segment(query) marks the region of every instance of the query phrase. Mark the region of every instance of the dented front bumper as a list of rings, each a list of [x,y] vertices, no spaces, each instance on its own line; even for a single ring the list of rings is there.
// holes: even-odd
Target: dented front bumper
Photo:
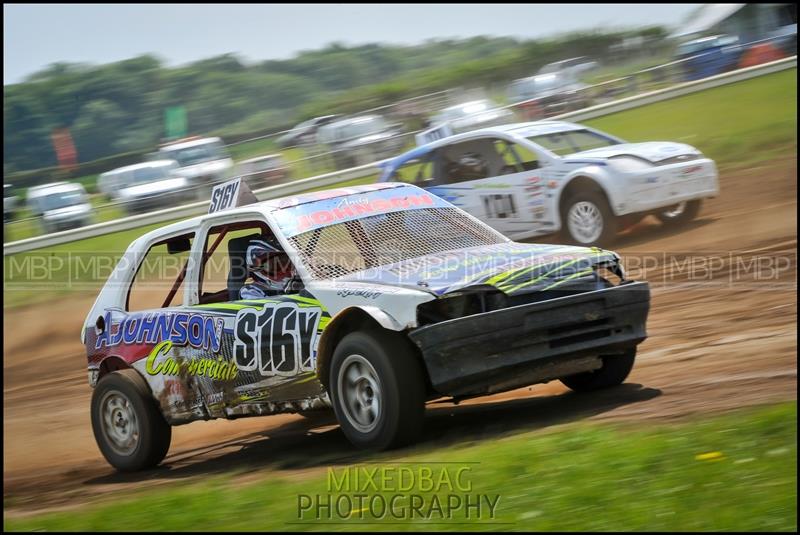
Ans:
[[[439,394],[457,397],[503,391],[598,367],[596,356],[621,352],[636,346],[646,338],[646,323],[650,298],[649,284],[643,282],[634,282],[613,287],[482,313],[425,326],[410,332],[409,337],[420,349],[434,389]]]

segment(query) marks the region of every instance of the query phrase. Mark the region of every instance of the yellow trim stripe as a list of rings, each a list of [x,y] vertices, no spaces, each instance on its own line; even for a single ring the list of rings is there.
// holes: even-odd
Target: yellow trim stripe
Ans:
[[[573,279],[592,273],[594,271],[591,269],[576,273],[565,278],[543,289],[542,291],[545,291],[560,285]]]
[[[517,290],[537,283],[544,279],[548,276],[558,271],[574,264],[584,259],[580,258],[562,264],[531,280],[512,286],[500,287],[504,292],[509,293]]]
[[[240,310],[246,308],[254,308],[254,305],[250,304],[224,303],[212,303],[210,304],[195,305],[191,308],[213,309],[234,310]]]

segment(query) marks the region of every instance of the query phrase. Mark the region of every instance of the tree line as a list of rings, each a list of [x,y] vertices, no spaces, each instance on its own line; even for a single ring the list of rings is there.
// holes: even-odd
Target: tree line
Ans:
[[[190,133],[230,135],[285,128],[311,116],[333,113],[346,113],[464,84],[476,87],[530,75],[546,63],[576,56],[589,56],[602,62],[611,59],[611,48],[627,37],[642,35],[655,44],[662,41],[667,31],[657,26],[634,30],[577,32],[546,39],[522,40],[505,37],[476,37],[459,40],[430,40],[415,46],[368,44],[348,47],[336,42],[318,50],[300,52],[291,59],[246,64],[235,54],[229,53],[177,67],[167,67],[160,58],[149,54],[108,64],[55,63],[27,77],[23,82],[4,86],[4,174],[57,165],[50,133],[56,128],[69,128],[81,163],[120,154],[150,151],[164,135],[164,111],[171,106],[185,106]]]

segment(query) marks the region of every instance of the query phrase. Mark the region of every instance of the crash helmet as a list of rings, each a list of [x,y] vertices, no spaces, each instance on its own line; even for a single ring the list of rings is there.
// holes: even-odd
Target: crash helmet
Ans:
[[[488,165],[484,158],[479,154],[475,152],[466,152],[460,156],[456,162],[453,162],[449,175],[452,180],[461,181],[477,180],[487,178],[489,174],[488,169]]]
[[[287,285],[295,276],[295,272],[289,257],[278,242],[273,238],[251,239],[246,251],[246,262],[248,273],[254,281],[272,290],[279,291],[285,290]]]

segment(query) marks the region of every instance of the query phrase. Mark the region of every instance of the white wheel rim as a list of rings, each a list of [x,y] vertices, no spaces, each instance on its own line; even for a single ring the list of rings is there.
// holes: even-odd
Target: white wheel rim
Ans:
[[[591,243],[597,241],[603,232],[603,216],[599,209],[594,203],[587,201],[581,201],[572,205],[568,211],[567,222],[570,233],[573,238],[580,243]]]
[[[360,355],[350,355],[344,361],[339,370],[337,381],[337,392],[343,412],[348,422],[361,433],[368,433],[376,428],[380,419],[383,404],[381,384],[376,371],[369,361]]]
[[[131,455],[136,449],[139,443],[140,433],[135,411],[129,399],[122,393],[116,390],[111,390],[104,395],[100,403],[101,419],[101,427],[108,444],[117,454],[125,456]]]
[[[678,217],[683,214],[686,208],[686,201],[677,204],[662,213],[664,217],[672,219]]]

